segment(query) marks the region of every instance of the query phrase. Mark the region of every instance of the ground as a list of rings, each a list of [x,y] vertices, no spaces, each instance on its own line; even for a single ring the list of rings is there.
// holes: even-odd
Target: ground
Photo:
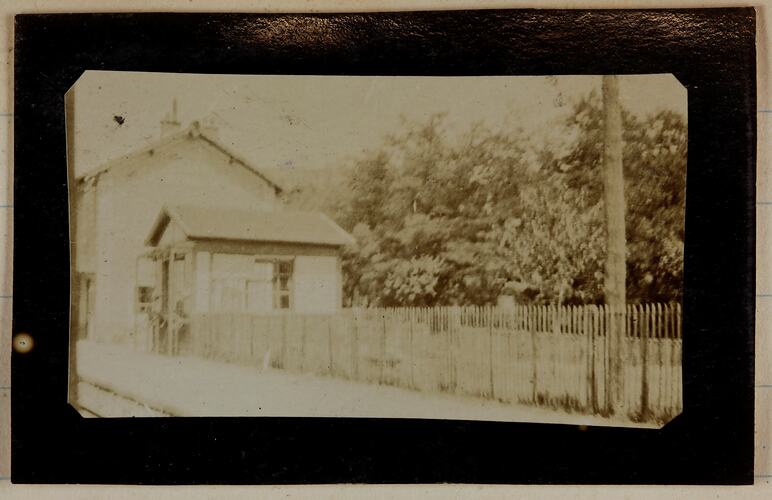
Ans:
[[[223,363],[191,357],[170,357],[134,351],[130,348],[118,345],[81,341],[77,347],[77,369],[81,381],[78,385],[78,399],[84,414],[109,417],[140,416],[255,416],[372,417],[413,418],[539,422],[584,425],[630,425],[630,423],[522,405],[514,405],[444,394],[427,394],[394,387],[373,385],[345,380]]]

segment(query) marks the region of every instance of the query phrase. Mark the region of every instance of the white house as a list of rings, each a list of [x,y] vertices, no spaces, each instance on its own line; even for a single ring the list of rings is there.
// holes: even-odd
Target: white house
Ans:
[[[232,314],[280,314],[288,312],[303,314],[328,314],[340,309],[342,281],[340,266],[340,248],[353,241],[352,237],[322,213],[231,209],[191,206],[167,206],[162,209],[151,229],[146,244],[153,249],[143,257],[153,262],[156,280],[152,286],[139,288],[146,301],[139,306],[147,312],[147,347],[160,352],[176,352],[185,350],[195,331],[193,318],[203,315]]]
[[[247,242],[263,256],[287,256],[288,246],[294,245],[292,274],[296,284],[288,300],[291,308],[300,311],[329,311],[340,306],[340,275],[335,278],[336,290],[331,290],[331,281],[317,281],[317,286],[299,277],[308,266],[322,266],[329,272],[341,273],[337,264],[339,247],[352,237],[321,214],[307,214],[298,221],[285,214],[280,198],[281,188],[259,170],[240,158],[219,142],[215,131],[196,122],[182,129],[173,112],[162,124],[162,137],[156,142],[108,163],[97,170],[76,178],[71,197],[75,239],[74,260],[73,312],[79,336],[98,340],[131,341],[144,331],[137,326],[145,320],[149,301],[161,292],[157,289],[159,268],[148,257],[154,248],[166,246],[180,238],[198,243],[197,249],[203,251],[207,234],[236,245]],[[220,256],[214,251],[210,263],[213,274],[235,263],[234,257]],[[325,223],[328,233],[338,235],[333,245],[322,235],[314,242],[314,219]],[[276,241],[271,233],[289,235],[307,234],[304,241]],[[296,254],[299,249],[310,249],[309,257],[328,257],[328,260],[308,260]],[[275,250],[258,244],[257,236],[266,244],[283,243]],[[325,294],[326,300],[313,305],[310,297]],[[287,274],[285,266],[275,266],[272,273]],[[201,273],[204,259],[197,259],[195,271]],[[290,227],[294,223],[303,223],[303,229]],[[247,234],[259,226],[260,233]],[[216,300],[228,300],[221,293]],[[259,272],[270,273],[264,265]],[[204,302],[197,302],[199,310]]]

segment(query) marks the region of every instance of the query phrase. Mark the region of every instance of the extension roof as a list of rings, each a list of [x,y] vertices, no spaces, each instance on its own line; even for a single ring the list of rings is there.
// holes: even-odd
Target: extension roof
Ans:
[[[183,206],[165,206],[157,218],[146,241],[147,246],[157,246],[170,221],[174,221],[188,238],[194,240],[222,240],[305,244],[335,246],[341,246],[355,242],[354,238],[327,216],[319,212],[300,212],[280,210],[245,210],[225,208],[215,208],[189,205]]]

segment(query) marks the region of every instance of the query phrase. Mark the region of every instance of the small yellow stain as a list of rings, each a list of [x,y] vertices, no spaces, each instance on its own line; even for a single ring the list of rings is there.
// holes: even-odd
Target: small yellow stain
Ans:
[[[17,353],[25,354],[29,352],[33,349],[34,345],[34,341],[31,335],[24,333],[20,333],[15,335],[13,339],[13,348]]]

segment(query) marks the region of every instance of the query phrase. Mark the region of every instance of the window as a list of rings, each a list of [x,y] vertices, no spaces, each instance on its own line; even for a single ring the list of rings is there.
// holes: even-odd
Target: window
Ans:
[[[155,290],[157,268],[158,264],[156,260],[149,256],[141,256],[137,261],[136,266],[135,313],[144,313],[148,312],[152,309],[153,297]]]
[[[174,311],[179,315],[185,317],[189,316],[191,312],[192,307],[191,295],[192,297],[192,259],[190,254],[186,252],[175,252],[171,264],[171,269],[170,296],[174,303]]]
[[[151,309],[153,301],[153,297],[154,287],[148,286],[137,286],[137,292],[136,296],[137,300],[136,305],[136,310],[141,313],[146,313]]]
[[[292,260],[284,259],[234,254],[214,254],[211,287],[211,307],[213,312],[235,312],[266,313],[272,310],[292,308]]]
[[[292,261],[285,260],[274,261],[274,309],[292,309],[292,302],[291,298],[292,294]]]

